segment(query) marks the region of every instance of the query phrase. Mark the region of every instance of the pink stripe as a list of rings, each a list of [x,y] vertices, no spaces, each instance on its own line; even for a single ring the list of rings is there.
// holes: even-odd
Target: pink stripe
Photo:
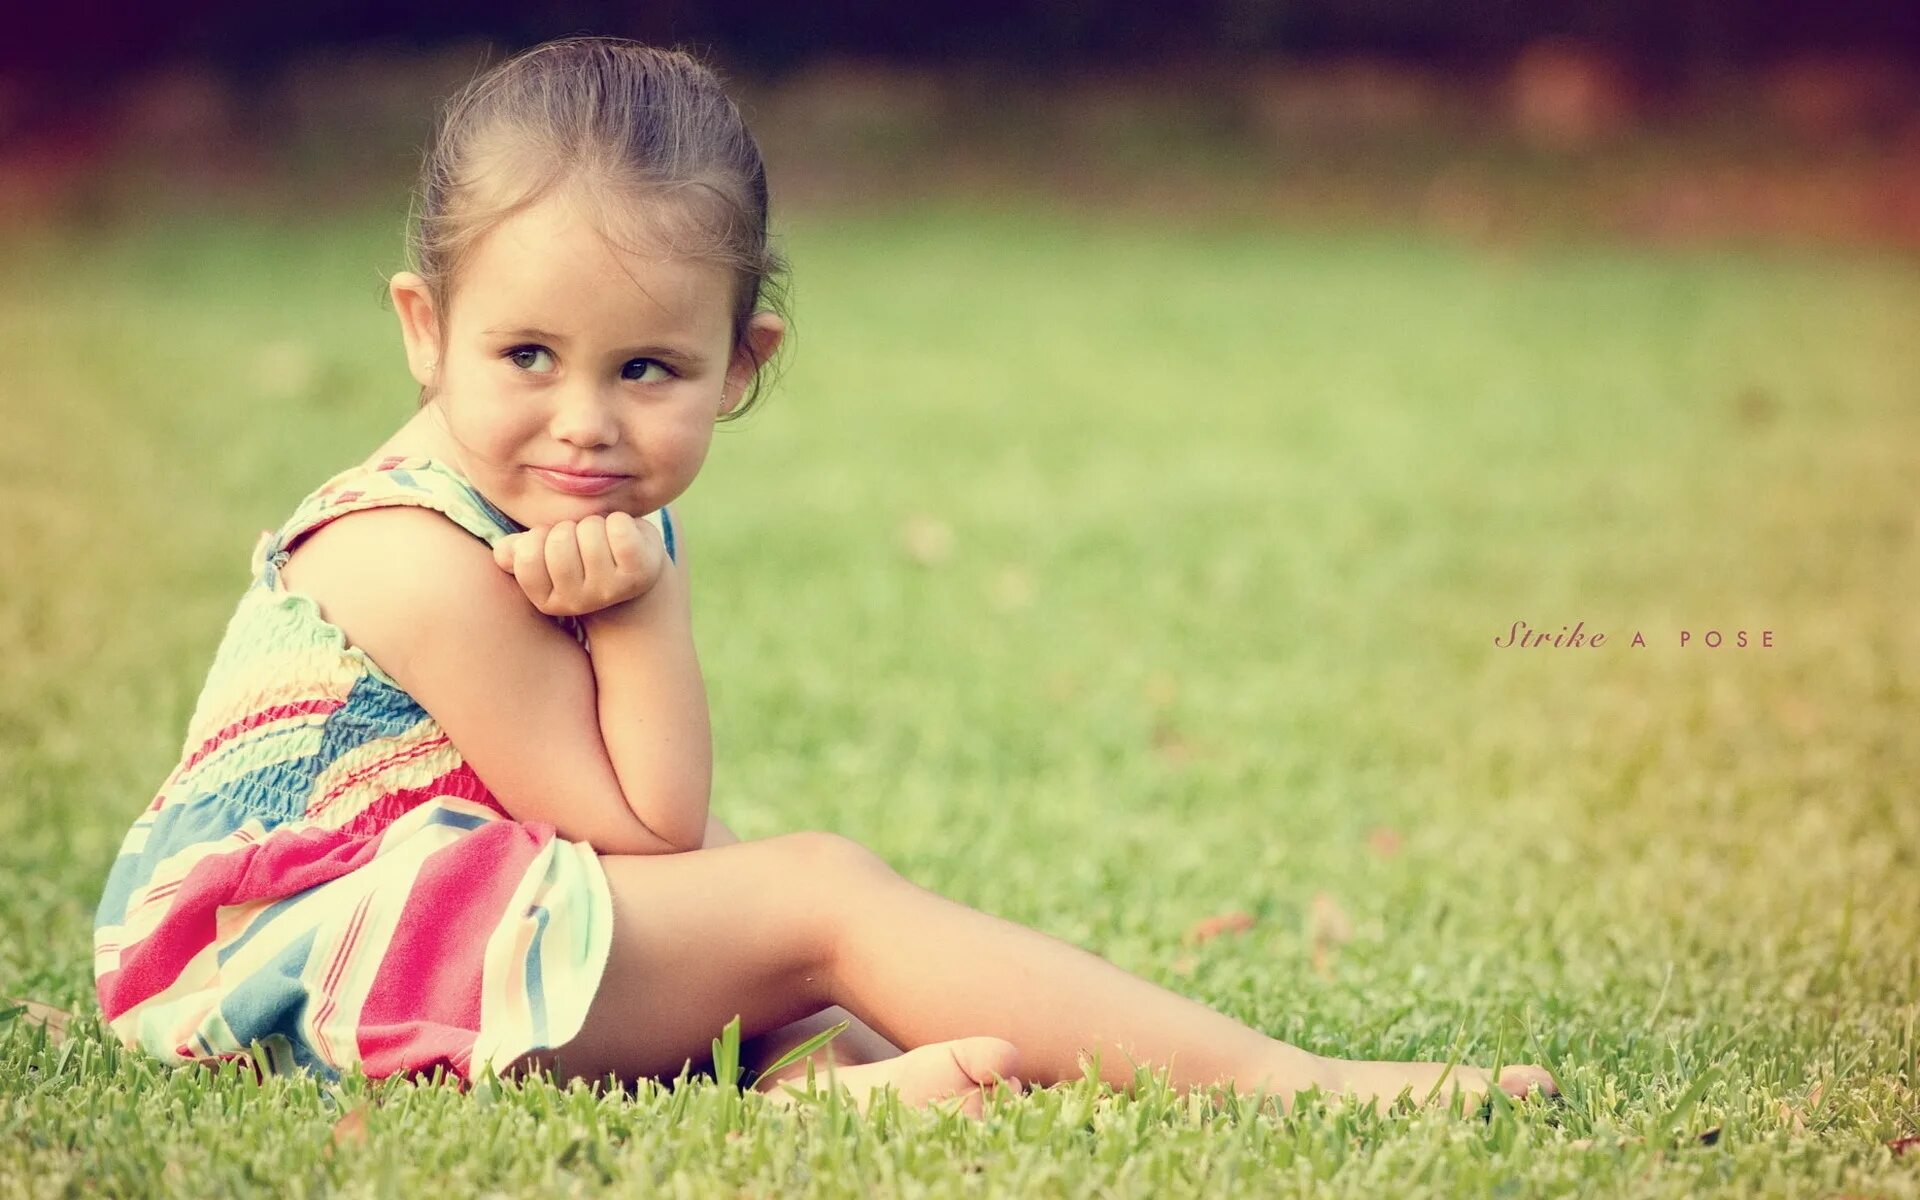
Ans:
[[[440,1062],[465,1079],[479,1025],[486,942],[508,914],[514,891],[554,832],[551,827],[492,820],[424,859],[365,1001],[358,1026],[359,1048],[367,1075],[381,1077],[401,1071],[426,1070]]]
[[[371,894],[363,896],[356,909],[345,940],[338,952],[323,986],[329,995],[329,1006],[331,1006],[331,995],[336,987],[345,964],[351,954],[364,923],[364,918],[371,898]]]
[[[389,794],[388,800],[404,803],[404,811],[427,799],[451,796],[483,805],[504,817],[511,816],[470,765],[463,763],[420,788],[399,789]]]
[[[342,793],[369,776],[396,764],[420,757],[448,744],[449,739],[443,734],[422,744],[399,751],[355,770],[325,793],[320,800],[309,805],[306,811],[306,816],[313,816],[323,811]]]
[[[96,986],[103,1012],[109,1021],[171,986],[194,956],[217,939],[220,907],[282,898],[347,874],[377,855],[381,837],[352,836],[339,831],[303,827],[273,831],[264,841],[198,860],[181,883],[179,893],[158,925],[143,939],[125,948],[118,968],[101,976]]]
[[[176,771],[176,775],[182,774],[194,767],[211,752],[238,734],[283,717],[308,713],[331,712],[343,706],[346,701],[336,698],[319,698],[273,706],[226,726],[204,742]]]
[[[323,1056],[329,1063],[337,1060],[325,1031],[326,1022],[337,1008],[335,990],[343,967],[350,957],[364,924],[364,918],[371,898],[370,894],[363,897],[358,905],[346,936],[333,961],[323,987],[326,997],[325,1003],[315,1018],[314,1026]]]
[[[463,764],[418,787],[396,789],[371,799],[341,826],[362,832],[375,832],[423,802],[447,798],[459,798],[484,807],[504,818],[512,817],[468,764]]]

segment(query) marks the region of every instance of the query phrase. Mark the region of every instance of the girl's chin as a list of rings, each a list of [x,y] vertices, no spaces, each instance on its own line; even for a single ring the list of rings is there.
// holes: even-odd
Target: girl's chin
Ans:
[[[642,506],[645,497],[634,495],[630,487],[620,487],[600,495],[583,497],[556,495],[541,497],[536,503],[524,503],[508,514],[524,525],[553,525],[565,520],[578,521],[594,515],[608,516],[623,510],[638,518],[654,509]]]

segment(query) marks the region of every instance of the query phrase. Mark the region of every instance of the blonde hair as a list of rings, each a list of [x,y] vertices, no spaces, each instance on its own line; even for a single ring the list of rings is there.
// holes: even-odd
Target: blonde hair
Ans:
[[[768,188],[760,150],[715,72],[683,50],[658,48],[621,38],[582,36],[550,41],[515,54],[476,77],[445,103],[421,168],[407,233],[412,268],[424,279],[444,331],[464,263],[484,235],[505,219],[563,188],[587,209],[604,238],[616,228],[685,255],[719,263],[734,271],[733,344],[741,347],[748,319],[764,304],[785,316],[786,261],[768,242]],[[720,420],[738,419],[759,399],[763,372],[757,370],[746,398]]]

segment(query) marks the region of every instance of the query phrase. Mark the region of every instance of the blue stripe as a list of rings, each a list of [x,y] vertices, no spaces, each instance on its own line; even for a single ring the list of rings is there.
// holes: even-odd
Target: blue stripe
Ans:
[[[152,865],[144,863],[140,855],[122,854],[112,864],[93,918],[93,927],[96,932],[107,926],[123,924],[125,918],[127,900],[133,889],[141,884],[150,873]]]
[[[294,1063],[333,1080],[339,1073],[319,1056],[301,1033],[302,1019],[311,998],[302,978],[316,935],[312,930],[228,990],[219,1009],[242,1048],[254,1041],[277,1039],[288,1048]]]
[[[330,766],[343,754],[377,740],[401,735],[427,718],[428,714],[410,694],[368,673],[356,680],[343,706],[329,715],[321,744],[310,767],[311,773],[316,774]]]
[[[242,801],[259,816],[269,830],[281,822],[304,814],[315,768],[314,753],[262,763],[220,785],[220,794]],[[236,750],[250,759],[270,742],[291,736],[311,737],[314,731],[310,721],[272,730],[251,729],[196,766],[186,778],[187,783],[229,751]],[[326,726],[322,724],[321,746],[327,745]]]
[[[452,826],[464,829],[473,829],[489,822],[492,818],[459,812],[444,808],[436,808],[427,819],[426,824],[435,824]]]
[[[125,920],[127,902],[132,892],[147,883],[160,863],[183,848],[199,843],[223,840],[256,815],[251,809],[220,794],[205,793],[184,802],[167,806],[156,814],[145,845],[140,851],[117,856],[95,912],[95,927],[119,924]]]
[[[217,951],[217,962],[222,965],[235,953],[254,937],[277,916],[307,896],[308,892],[304,890],[277,901],[260,911],[250,923],[242,935]]]
[[[522,532],[528,529],[488,501],[473,485],[449,466],[436,460],[428,460],[432,465],[440,469],[444,475],[456,483],[477,507],[508,533]]]
[[[122,923],[131,892],[146,882],[161,861],[192,845],[223,840],[254,817],[269,829],[304,814],[316,777],[341,757],[373,741],[398,737],[428,718],[426,711],[407,693],[369,674],[355,681],[344,706],[327,716],[316,753],[295,759],[263,765],[224,784],[218,792],[205,792],[185,802],[165,806],[156,816],[142,851],[120,856],[113,865],[95,912],[95,927]],[[262,734],[244,733],[260,742],[301,731],[291,729]],[[173,786],[191,786],[191,775]]]
[[[407,693],[369,674],[355,681],[343,706],[326,716],[317,750],[302,757],[266,763],[220,785],[218,792],[161,811],[142,858],[147,868],[116,897],[116,912],[124,914],[125,891],[146,878],[158,861],[192,844],[224,838],[251,817],[258,817],[269,831],[281,823],[304,816],[317,777],[345,755],[378,740],[397,738],[427,719],[427,712]],[[311,733],[310,725],[267,732],[248,731],[239,736],[252,744],[226,747],[249,755],[274,738]],[[192,773],[174,786],[192,785]]]
[[[530,1009],[533,1046],[547,1047],[547,1022],[540,959],[541,942],[550,920],[550,912],[545,906],[535,906],[530,911],[537,919],[537,926],[527,954],[526,969],[527,991]]]
[[[315,780],[344,756],[374,742],[399,737],[429,718],[427,712],[411,695],[372,674],[364,674],[355,681],[343,706],[327,716],[316,751],[306,757],[263,766],[236,781],[231,789],[235,794],[285,796],[293,806],[289,816],[303,815],[314,792]]]
[[[672,522],[667,508],[664,506],[659,510],[662,522],[665,548],[671,560],[677,562],[677,558],[675,536]]]

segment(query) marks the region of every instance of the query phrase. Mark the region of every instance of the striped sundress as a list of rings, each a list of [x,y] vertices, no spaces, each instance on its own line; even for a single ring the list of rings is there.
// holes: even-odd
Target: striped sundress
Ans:
[[[611,948],[612,905],[603,868],[589,845],[559,837],[550,823],[513,820],[427,712],[303,594],[287,590],[278,573],[299,537],[337,517],[367,508],[408,503],[437,510],[488,544],[523,527],[489,503],[451,465],[404,455],[348,468],[304,499],[281,529],[263,532],[252,558],[253,579],[226,628],[174,769],[123,840],[94,915],[94,972],[103,1016],[122,1043],[174,1063],[245,1056],[264,1074],[304,1070],[330,1080],[354,1063],[370,1078],[444,1068],[463,1081],[489,1065],[497,1072],[529,1051],[561,1046],[579,1031]],[[674,554],[670,516],[649,514]],[[580,622],[560,621],[584,645]]]

